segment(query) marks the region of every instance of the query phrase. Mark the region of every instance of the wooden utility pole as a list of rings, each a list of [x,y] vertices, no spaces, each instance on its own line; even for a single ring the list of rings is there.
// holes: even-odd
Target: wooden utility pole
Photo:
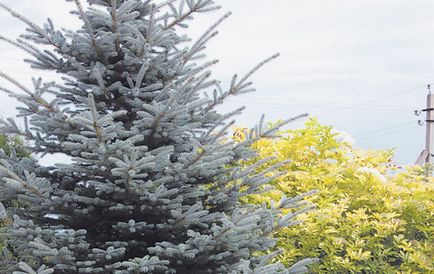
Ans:
[[[416,165],[422,165],[425,163],[431,164],[433,161],[433,144],[434,114],[434,98],[431,93],[431,88],[430,90],[431,85],[428,85],[428,92],[427,99],[426,108],[420,111],[416,111],[416,115],[418,115],[422,112],[426,112],[426,118],[425,122],[426,126],[426,143],[425,148],[420,155],[416,161]]]

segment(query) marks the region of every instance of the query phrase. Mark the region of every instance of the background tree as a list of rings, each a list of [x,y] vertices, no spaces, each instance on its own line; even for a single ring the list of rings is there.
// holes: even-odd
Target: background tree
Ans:
[[[0,134],[0,147],[7,156],[10,157],[12,153],[16,154],[17,157],[20,158],[30,157],[30,154],[28,150],[26,150],[23,142],[20,138],[16,136],[10,137],[4,134]]]
[[[9,232],[10,243],[19,251],[34,257],[33,261],[23,261],[18,266],[21,270],[13,273],[44,273],[295,273],[306,271],[305,265],[313,260],[304,260],[287,269],[278,263],[268,263],[275,254],[259,256],[257,252],[275,250],[275,240],[269,236],[274,230],[295,224],[293,214],[282,215],[281,210],[288,207],[299,207],[298,199],[285,198],[271,208],[239,203],[241,197],[258,192],[269,179],[265,175],[282,164],[276,164],[261,172],[255,172],[256,165],[240,168],[234,163],[255,155],[248,146],[257,138],[270,136],[278,129],[263,130],[262,121],[256,129],[255,137],[236,144],[224,135],[234,116],[242,111],[243,107],[222,115],[214,109],[228,97],[250,91],[252,84],[248,80],[252,73],[277,55],[265,60],[242,77],[234,76],[230,85],[224,88],[212,78],[209,69],[217,60],[202,61],[206,43],[217,34],[215,27],[229,15],[223,16],[194,43],[186,36],[177,34],[177,28],[185,27],[193,15],[219,9],[212,0],[187,0],[160,2],[141,0],[89,0],[91,7],[86,11],[79,0],[73,0],[77,10],[72,12],[82,20],[84,26],[78,31],[58,30],[49,19],[43,28],[0,3],[0,7],[28,25],[27,32],[15,41],[4,37],[0,38],[32,55],[28,61],[33,68],[58,72],[63,76],[63,83],[47,83],[35,78],[33,88],[27,88],[1,71],[0,76],[14,85],[15,90],[1,88],[25,105],[18,110],[25,119],[23,129],[12,120],[3,121],[3,130],[8,134],[18,134],[27,139],[31,153],[58,153],[71,157],[71,163],[60,163],[50,166],[42,166],[36,160],[19,163],[3,154],[0,163],[2,197],[15,197],[31,206],[12,208],[10,215],[15,214],[13,228]],[[210,97],[203,95],[210,91]]]
[[[279,238],[278,245],[285,250],[278,258],[283,263],[289,265],[301,258],[311,256],[320,258],[320,263],[311,268],[311,273],[433,273],[434,266],[434,179],[429,172],[430,168],[413,166],[401,171],[392,161],[393,152],[389,150],[368,150],[355,148],[330,126],[321,125],[313,118],[301,129],[282,131],[279,138],[265,138],[252,144],[260,155],[253,163],[275,154],[279,161],[292,160],[279,169],[286,174],[273,182],[276,189],[266,194],[254,195],[243,198],[246,202],[269,203],[283,194],[291,196],[315,189],[319,192],[309,199],[318,205],[318,210],[300,215],[299,220],[305,221],[298,226],[288,229],[283,229],[275,234]]]
[[[7,268],[5,265],[11,264],[16,262],[19,256],[15,252],[10,245],[7,244],[6,233],[12,223],[6,212],[7,208],[12,206],[16,207],[19,206],[16,199],[10,199],[8,200],[0,198],[0,261],[3,262],[0,266],[0,273],[6,272]],[[30,154],[24,147],[24,145],[21,139],[17,137],[9,137],[4,134],[0,134],[0,153],[2,153],[8,157],[10,157],[18,159],[29,158]]]

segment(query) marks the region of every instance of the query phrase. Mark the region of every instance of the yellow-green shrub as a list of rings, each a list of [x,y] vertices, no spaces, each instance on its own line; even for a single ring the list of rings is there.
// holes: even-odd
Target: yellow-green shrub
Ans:
[[[289,265],[305,257],[317,257],[321,259],[321,263],[312,267],[312,273],[434,273],[434,180],[427,171],[419,167],[410,167],[401,172],[390,164],[393,152],[389,150],[368,150],[356,149],[350,144],[340,139],[331,127],[321,125],[313,119],[307,122],[304,128],[282,132],[278,139],[263,139],[252,145],[259,153],[258,159],[273,156],[279,161],[290,159],[290,163],[280,169],[286,173],[283,177],[273,182],[277,189],[264,195],[253,195],[246,198],[250,202],[260,203],[278,199],[282,193],[290,197],[316,188],[320,192],[309,199],[318,205],[318,210],[299,216],[304,222],[297,226],[283,229],[278,232],[279,246],[284,249],[278,260]]]

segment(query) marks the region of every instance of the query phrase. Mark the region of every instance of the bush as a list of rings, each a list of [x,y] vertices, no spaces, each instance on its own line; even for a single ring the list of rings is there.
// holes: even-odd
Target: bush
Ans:
[[[289,265],[305,257],[319,257],[322,261],[310,270],[314,273],[434,273],[434,180],[428,168],[410,167],[398,173],[399,168],[391,164],[393,150],[372,150],[356,149],[330,127],[321,125],[314,119],[307,121],[305,128],[282,132],[278,139],[263,139],[252,145],[259,153],[257,160],[275,155],[277,161],[292,160],[281,168],[285,175],[273,182],[277,189],[262,195],[251,195],[244,201],[260,203],[278,199],[282,195],[291,196],[314,189],[319,190],[318,194],[308,199],[318,205],[318,210],[300,215],[299,219],[304,221],[301,225],[284,229],[278,232],[279,246],[285,250],[278,259],[283,263]]]
[[[13,152],[19,160],[26,157],[30,157],[30,153],[25,149],[22,139],[15,137],[10,137],[4,134],[0,134],[0,148],[6,156],[10,156]],[[10,261],[14,261],[15,259],[14,253],[11,246],[8,246],[7,241],[6,232],[10,227],[12,221],[8,218],[4,219],[0,219],[0,261],[4,263]],[[0,203],[4,206],[8,207],[12,204],[17,205],[17,200],[13,199],[13,200],[5,198],[6,197],[0,197]],[[5,271],[4,264],[0,264],[0,273],[6,273]]]
[[[0,149],[2,149],[7,156],[11,156],[10,155],[13,150],[14,152],[18,158],[30,157],[30,153],[25,149],[22,139],[18,137],[8,137],[8,136],[4,134],[0,134]]]

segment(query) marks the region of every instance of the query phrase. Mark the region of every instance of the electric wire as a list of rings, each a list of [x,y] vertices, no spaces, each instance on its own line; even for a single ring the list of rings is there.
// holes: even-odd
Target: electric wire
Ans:
[[[291,102],[289,103],[295,102],[299,102],[312,104],[329,105],[339,105],[346,106],[350,103],[346,102],[334,102],[330,101],[314,100],[310,100],[286,98],[267,97],[261,96],[262,97],[248,96],[243,96],[243,98],[251,99],[266,100],[275,101],[280,103],[283,102]],[[374,107],[395,107],[400,109],[401,110],[409,110],[408,106],[398,105],[371,105]]]
[[[375,130],[369,131],[362,133],[354,135],[353,137],[362,137],[368,135],[375,134],[383,131],[387,131],[393,129],[398,128],[412,124],[416,123],[414,122],[406,122],[408,123],[403,123],[391,126],[392,127],[388,127]]]
[[[405,90],[396,92],[380,97],[365,101],[360,103],[354,104],[348,106],[348,103],[342,102],[337,102],[314,100],[292,99],[288,99],[288,100],[270,97],[255,97],[249,96],[246,98],[274,101],[276,102],[270,102],[262,101],[260,102],[244,100],[236,100],[242,103],[264,104],[269,105],[299,106],[306,107],[319,105],[323,108],[330,108],[335,110],[328,111],[318,115],[322,116],[356,108],[365,110],[384,111],[411,111],[411,108],[397,108],[403,106],[389,105],[383,107],[382,105],[369,105],[369,104],[383,100],[420,89],[423,86],[418,86]],[[381,129],[366,132],[352,136],[355,137],[364,137],[358,140],[362,141],[383,136],[414,129],[419,127],[414,127],[389,131],[393,129],[401,128],[414,122],[408,122]],[[254,84],[272,86],[282,86],[305,87],[309,88],[312,87],[340,87],[377,88],[386,86],[364,85],[342,85],[338,86],[324,85],[306,85],[267,83],[256,82]],[[11,72],[15,73],[28,75],[28,72],[12,69]],[[38,74],[44,74],[47,76],[53,76],[54,73],[44,72],[38,72]],[[23,80],[29,80],[22,77],[15,77],[16,79]],[[2,57],[2,59],[8,59],[12,60],[12,58],[6,58]],[[346,106],[344,107],[338,107],[340,106]]]
[[[270,83],[258,81],[253,81],[253,84],[256,85],[272,86],[281,87],[290,87],[311,88],[320,88],[324,87],[331,88],[395,88],[402,87],[402,85],[393,85],[395,86],[387,85],[355,85],[343,84],[339,85],[327,84],[317,84],[319,85],[311,84],[304,84],[282,83]],[[220,81],[220,83],[230,84],[230,81]]]
[[[348,105],[348,103],[342,102],[318,101],[313,100],[293,99],[288,100],[270,97],[255,97],[251,96],[246,98],[265,100],[280,101],[273,104],[282,105],[288,106],[288,104],[283,104],[282,101],[286,101],[290,102],[292,106],[304,106],[308,107],[310,106],[314,106],[319,103],[323,108],[336,109],[325,113],[332,113],[337,112],[350,107],[346,107],[342,108],[338,107],[332,107],[329,105]],[[413,110],[409,108],[402,108],[402,106],[397,106],[389,105],[385,106],[377,105],[372,105],[368,108],[363,108],[361,109],[384,111],[409,111]],[[243,100],[238,100],[243,103],[264,104],[271,104],[263,101],[259,102]],[[45,74],[43,75],[54,77],[56,73],[42,72],[38,72],[38,74]],[[24,71],[14,70],[10,70],[8,71],[27,75],[30,73]],[[14,77],[15,79],[25,81],[29,81],[31,80],[21,77]],[[304,104],[295,104],[291,102],[299,102]],[[361,104],[358,104],[357,108],[360,108]],[[367,105],[366,103],[362,105]]]
[[[388,95],[376,98],[359,103],[350,105],[346,107],[342,108],[338,110],[335,110],[322,113],[318,114],[321,116],[323,116],[327,115],[346,110],[365,105],[371,103],[387,99],[393,97],[401,95],[405,93],[412,92],[420,89],[423,87],[427,87],[425,86],[418,86],[413,88],[388,94]]]
[[[415,129],[417,128],[421,128],[418,126],[414,126],[416,127],[411,127],[398,130],[396,130],[388,132],[385,133],[372,136],[364,137],[366,138],[357,139],[357,141],[364,141],[368,140],[385,136],[392,134],[396,134],[397,133],[410,131]]]
[[[289,107],[310,107],[332,109],[341,109],[341,107],[339,106],[323,104],[324,105],[319,106],[315,104],[303,103],[295,103],[273,102],[267,102],[263,101],[261,102],[246,100],[237,100],[239,99],[235,100],[240,103],[254,104],[265,105],[279,105]],[[394,108],[378,108],[374,106],[361,106],[363,107],[358,107],[356,108],[364,110],[381,111],[387,111],[408,112],[412,112],[413,108],[404,109],[404,108],[400,109]]]

